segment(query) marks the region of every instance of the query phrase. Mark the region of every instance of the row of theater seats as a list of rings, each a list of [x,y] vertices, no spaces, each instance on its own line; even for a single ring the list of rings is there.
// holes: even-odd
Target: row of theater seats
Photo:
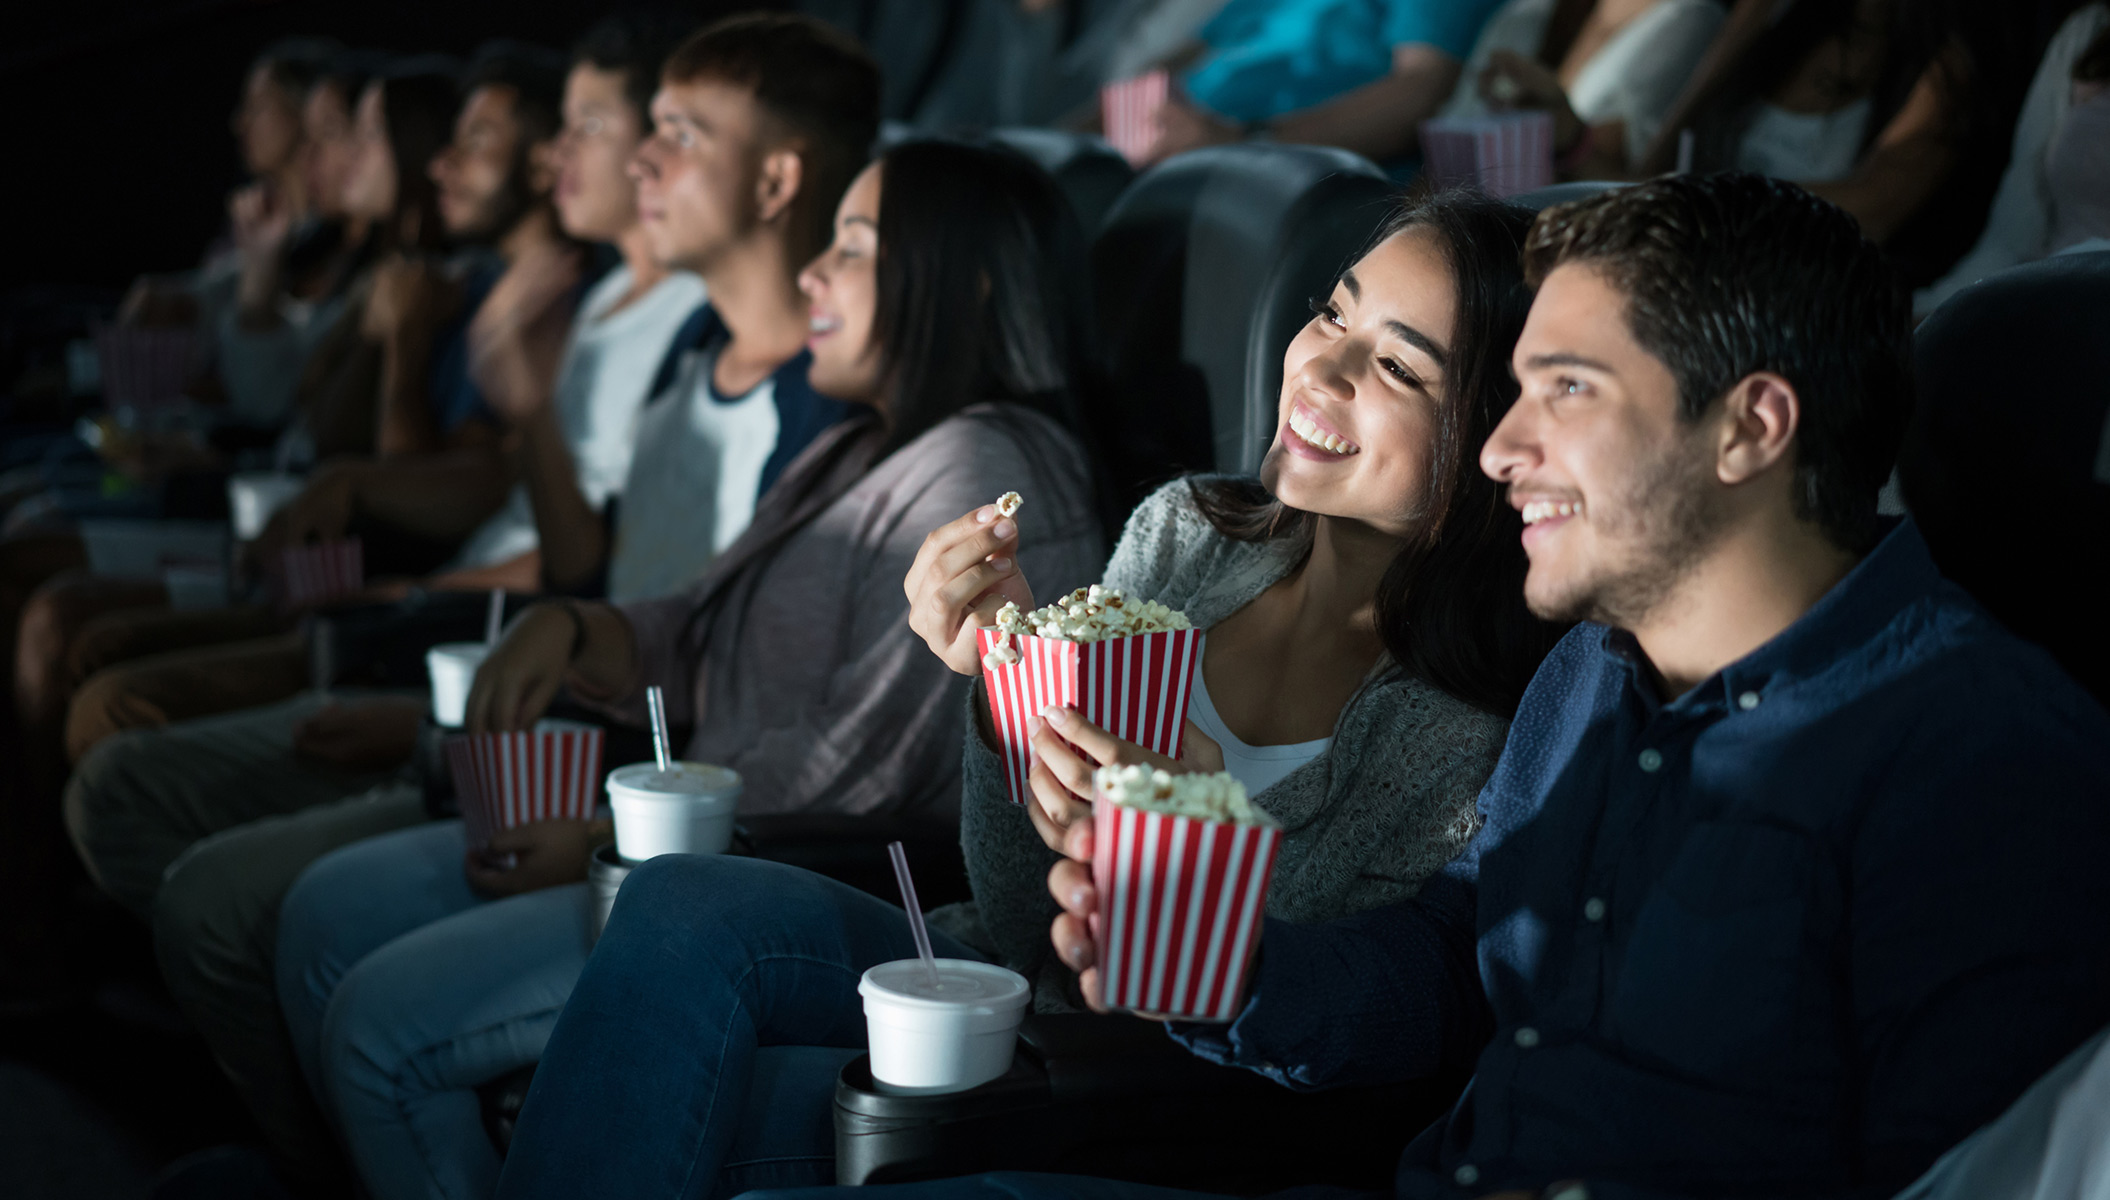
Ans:
[[[1099,429],[1132,496],[1173,468],[1253,470],[1274,434],[1283,349],[1308,310],[1383,221],[1395,191],[1372,165],[1348,153],[1308,147],[1242,144],[1185,155],[1132,179],[1124,162],[1095,140],[1035,130],[996,134],[1051,171],[1092,233],[1093,284],[1116,391]],[[1029,1016],[1012,1071],[985,1087],[959,1096],[899,1097],[877,1092],[861,1059],[844,1069],[835,1105],[840,1182],[900,1182],[1000,1169],[1052,1169],[1249,1195],[1312,1182],[1382,1189],[1405,1139],[1453,1102],[1463,1080],[1301,1095],[1191,1057],[1143,1021],[1076,1014]],[[1958,295],[1917,331],[1920,406],[1899,469],[1905,497],[1945,570],[2016,630],[2047,646],[2095,694],[2110,703],[2110,625],[2088,613],[2110,489],[2110,253],[2061,258],[2010,272]],[[819,869],[887,895],[883,842],[907,832],[928,859],[949,853],[951,829],[883,830],[858,822],[773,818],[746,823],[749,851]],[[503,1147],[531,1071],[486,1089],[493,1136]],[[1580,183],[1519,197],[1528,208],[1575,199],[1608,185]]]

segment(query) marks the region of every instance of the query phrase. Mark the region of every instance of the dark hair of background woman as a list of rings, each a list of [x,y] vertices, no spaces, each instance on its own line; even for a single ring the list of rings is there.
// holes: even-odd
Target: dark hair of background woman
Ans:
[[[1080,416],[1103,379],[1094,351],[1081,227],[1055,182],[1031,161],[1003,146],[925,139],[898,144],[882,154],[873,342],[881,356],[883,408],[872,436],[838,441],[835,454],[871,453],[866,471],[936,426],[979,405],[968,417],[1006,430],[1020,448],[1030,476],[1016,490],[1051,498],[1078,484],[1044,448],[1043,429],[1024,420],[1022,409],[1039,413],[1071,433],[1085,449],[1092,512],[1102,536],[1119,524],[1113,493],[1090,430]],[[761,571],[750,568],[742,582],[708,596],[691,621],[703,621],[735,585],[746,593],[728,633],[737,636]],[[754,561],[759,569],[797,530],[783,528]]]
[[[1457,315],[1420,522],[1379,583],[1377,628],[1396,666],[1470,705],[1503,717],[1511,716],[1541,660],[1566,628],[1532,617],[1522,595],[1528,563],[1521,547],[1521,519],[1504,498],[1502,487],[1479,470],[1478,452],[1520,392],[1508,363],[1531,301],[1521,275],[1520,250],[1533,215],[1525,210],[1473,193],[1450,192],[1404,208],[1385,224],[1372,245],[1408,229],[1431,232],[1453,271]],[[1201,511],[1220,533],[1243,542],[1295,538],[1308,556],[1317,518],[1282,504],[1252,478],[1197,477],[1189,481]]]
[[[460,102],[454,77],[418,66],[382,72],[368,87],[381,89],[383,115],[395,168],[397,194],[393,213],[380,230],[377,251],[437,251],[444,245],[446,234],[438,209],[437,189],[427,170],[433,159],[451,139],[453,121]]]
[[[873,336],[884,361],[888,436],[883,453],[891,453],[969,405],[995,400],[1039,412],[1075,434],[1088,447],[1104,527],[1111,528],[1110,494],[1084,414],[1104,383],[1093,339],[1084,237],[1074,213],[1053,179],[1023,155],[1001,146],[924,139],[894,146],[880,158],[882,196],[878,224],[877,301]]]

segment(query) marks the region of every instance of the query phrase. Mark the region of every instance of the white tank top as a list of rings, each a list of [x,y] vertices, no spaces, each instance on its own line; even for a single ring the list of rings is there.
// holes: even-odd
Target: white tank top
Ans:
[[[1201,662],[1196,660],[1188,715],[1201,732],[1221,746],[1226,771],[1243,783],[1249,795],[1256,797],[1300,767],[1324,753],[1330,744],[1330,737],[1288,745],[1252,746],[1237,738],[1228,728],[1217,711],[1207,689]]]
[[[1736,151],[1735,168],[1791,181],[1828,182],[1844,179],[1854,169],[1872,112],[1871,100],[1864,98],[1831,112],[1810,114],[1793,112],[1761,102]]]

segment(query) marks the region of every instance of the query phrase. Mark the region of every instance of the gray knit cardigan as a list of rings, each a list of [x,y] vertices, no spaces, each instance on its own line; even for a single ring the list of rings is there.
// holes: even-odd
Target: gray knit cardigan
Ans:
[[[1501,752],[1508,724],[1396,669],[1387,659],[1343,710],[1327,750],[1254,798],[1285,830],[1266,907],[1270,916],[1299,924],[1323,921],[1411,897],[1426,880],[1459,852],[1479,826],[1475,800]],[[1068,1008],[1070,974],[1051,953],[1049,929],[1057,910],[1045,882],[1057,856],[1045,846],[1023,809],[1010,801],[1000,758],[985,745],[969,720],[963,761],[962,840],[975,901],[935,910],[932,923],[1036,982],[1036,1007],[1044,1011]],[[1248,544],[1224,537],[1198,512],[1188,483],[1175,480],[1152,495],[1133,513],[1104,572],[1103,581],[1135,597],[1157,600],[1184,611],[1196,628],[1209,629],[1259,596],[1296,566],[1294,548],[1281,542]]]

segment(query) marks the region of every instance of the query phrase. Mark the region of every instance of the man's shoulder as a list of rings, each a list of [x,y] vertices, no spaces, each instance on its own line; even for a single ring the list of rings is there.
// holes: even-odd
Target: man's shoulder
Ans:
[[[1927,733],[1945,729],[1970,729],[1976,741],[1996,729],[2033,741],[2070,730],[2089,730],[2103,739],[2097,746],[2110,746],[2110,716],[2057,662],[2048,651],[2008,630],[1957,585],[1945,581],[1902,611],[1881,635],[1858,649],[1856,669],[1865,674],[1869,699],[1910,714],[1911,725]]]

